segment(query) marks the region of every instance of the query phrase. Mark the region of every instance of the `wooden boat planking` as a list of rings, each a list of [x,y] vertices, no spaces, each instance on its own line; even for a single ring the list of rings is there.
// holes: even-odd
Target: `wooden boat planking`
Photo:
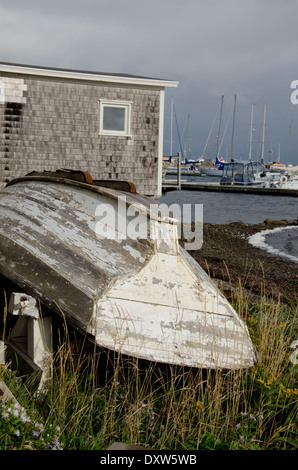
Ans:
[[[240,368],[253,366],[257,359],[246,325],[203,270],[179,244],[178,235],[179,221],[157,215],[153,219],[150,209],[151,199],[139,195],[132,184],[123,182],[113,182],[109,188],[109,182],[94,182],[90,176],[80,172],[65,172],[34,173],[12,181],[0,193],[0,273],[54,312],[65,315],[67,321],[92,335],[100,346],[128,355],[159,362],[204,368]],[[125,197],[127,207],[137,207],[140,215],[154,233],[154,238],[134,239],[125,237],[128,221],[123,226],[125,234],[118,232],[118,239],[101,238],[96,235],[96,227],[99,222],[95,208],[108,204],[114,208],[116,215],[119,208],[119,197]],[[161,225],[166,222],[169,227],[166,240],[161,230]]]

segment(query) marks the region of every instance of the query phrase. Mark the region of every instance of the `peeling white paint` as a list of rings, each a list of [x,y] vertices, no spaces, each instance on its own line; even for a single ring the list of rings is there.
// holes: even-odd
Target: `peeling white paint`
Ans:
[[[254,350],[245,326],[238,318],[237,314],[227,301],[224,302],[211,282],[196,277],[181,257],[157,252],[148,264],[135,276],[117,281],[105,295],[98,301],[94,332],[97,342],[111,349],[120,350],[125,354],[183,365],[201,367],[224,367],[231,368],[248,367],[254,364]]]
[[[142,263],[144,263],[145,262],[145,258],[142,256],[140,256],[140,252],[132,247],[128,245],[125,245],[121,248],[129,252],[133,258],[137,259]]]
[[[0,77],[0,103],[10,102],[17,103],[26,103],[26,99],[23,92],[27,90],[27,86],[23,79],[10,77]]]
[[[15,270],[21,270],[26,284],[26,275],[36,282],[35,288],[36,298],[41,295],[52,300],[62,309],[67,308],[68,293],[78,292],[79,301],[72,306],[72,314],[84,323],[99,345],[134,356],[151,360],[188,366],[232,368],[250,367],[256,362],[256,355],[246,326],[226,299],[211,281],[203,269],[178,245],[178,222],[174,220],[165,228],[164,219],[158,217],[149,220],[151,240],[139,242],[129,238],[117,240],[98,239],[95,232],[96,220],[95,214],[97,205],[109,203],[117,209],[116,191],[88,188],[84,185],[59,184],[31,179],[14,183],[0,192],[0,265],[10,268],[13,276]],[[150,202],[135,195],[127,195],[128,204],[139,204],[142,211],[142,217],[149,217]],[[43,280],[42,272],[34,272],[34,260],[38,261],[39,270],[42,264],[53,273],[52,281]],[[17,256],[18,250],[26,251],[27,266],[18,265]],[[90,310],[82,312],[80,304],[81,298]],[[7,240],[11,243],[11,253],[7,252]],[[15,256],[14,261],[10,259],[13,252]],[[127,228],[122,226],[123,234]]]

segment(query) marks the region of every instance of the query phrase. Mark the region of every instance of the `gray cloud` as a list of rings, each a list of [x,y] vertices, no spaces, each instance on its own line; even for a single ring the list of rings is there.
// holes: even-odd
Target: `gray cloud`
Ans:
[[[297,62],[298,48],[296,20],[297,10],[297,0],[182,0],[152,0],[148,2],[140,0],[91,0],[77,1],[71,0],[50,1],[32,0],[7,2],[0,0],[0,60],[35,65],[43,65],[108,72],[121,72],[177,80],[181,83],[177,89],[168,89],[166,93],[165,152],[167,152],[170,107],[170,97],[174,96],[181,134],[190,113],[190,144],[193,157],[202,154],[221,95],[225,93],[225,110],[223,126],[225,125],[233,105],[233,94],[237,95],[235,152],[240,156],[247,156],[251,104],[255,104],[255,146],[260,138],[263,104],[267,103],[266,151],[275,150],[280,142],[282,160],[297,163],[298,138],[296,113],[290,101],[290,82],[298,78]],[[229,153],[231,132],[229,126],[223,147]],[[208,157],[214,152],[214,138],[209,141]]]

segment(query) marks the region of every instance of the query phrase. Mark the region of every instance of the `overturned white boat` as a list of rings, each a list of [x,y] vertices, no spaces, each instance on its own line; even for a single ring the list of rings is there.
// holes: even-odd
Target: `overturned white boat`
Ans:
[[[246,325],[204,271],[179,244],[177,220],[163,217],[158,212],[153,216],[150,207],[154,201],[137,194],[132,183],[92,181],[90,175],[83,172],[59,171],[54,173],[35,173],[13,180],[0,193],[0,273],[55,313],[65,315],[66,321],[94,336],[98,345],[124,354],[152,361],[201,368],[244,368],[253,366],[256,361],[256,355]],[[139,225],[146,221],[150,236],[144,234],[138,238],[129,235],[132,224],[137,220]],[[114,226],[111,218],[107,224],[107,212],[110,208],[119,222]],[[126,218],[119,213],[119,200],[126,209]],[[133,220],[129,216],[131,208],[138,217]],[[165,232],[161,228],[166,223],[169,229]]]

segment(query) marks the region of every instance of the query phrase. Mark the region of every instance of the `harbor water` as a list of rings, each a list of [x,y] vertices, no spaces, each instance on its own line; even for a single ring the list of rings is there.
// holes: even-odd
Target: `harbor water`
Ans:
[[[263,249],[269,252],[286,258],[298,263],[298,226],[288,226],[286,227],[281,227],[271,230],[266,230],[258,233],[252,236],[249,241],[255,246]]]
[[[200,191],[192,191],[183,190],[179,191],[169,191],[157,200],[170,206],[175,203],[180,205],[187,204],[195,205],[198,204],[203,204],[203,222],[210,223],[227,224],[233,222],[244,222],[250,224],[255,224],[262,223],[266,219],[286,220],[290,222],[297,221],[298,217],[298,202],[297,197],[264,195],[241,193],[231,193]],[[271,233],[266,233],[262,239],[256,241],[262,248],[271,250],[272,253],[286,255],[288,258],[298,262],[298,230],[297,226],[287,230],[278,230]],[[209,177],[204,177],[204,182],[219,182],[219,178]],[[201,177],[193,176],[188,176],[187,181],[200,181]]]

